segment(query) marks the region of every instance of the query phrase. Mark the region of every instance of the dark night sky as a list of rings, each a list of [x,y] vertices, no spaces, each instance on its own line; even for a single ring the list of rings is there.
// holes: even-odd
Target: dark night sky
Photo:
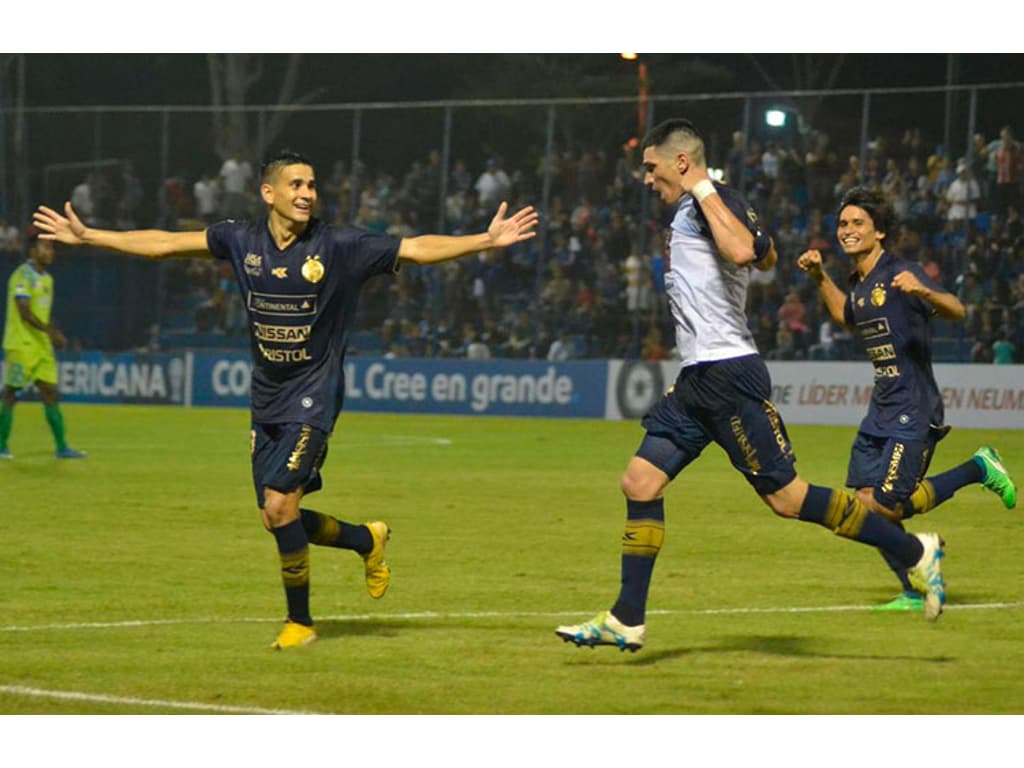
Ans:
[[[636,85],[631,69],[614,54],[315,54],[306,56],[302,69],[302,86],[321,90],[317,102],[393,101],[468,98],[516,98],[581,95],[628,95]],[[206,60],[202,54],[33,54],[28,56],[27,102],[34,106],[100,104],[123,105],[154,104],[206,104],[209,100]],[[716,91],[765,91],[774,89],[749,56],[742,54],[649,54],[653,94]],[[862,88],[941,85],[946,82],[947,58],[946,54],[850,54],[844,62],[835,88]],[[1024,54],[958,54],[955,82],[962,84],[1024,81]],[[756,62],[782,90],[796,88],[790,54],[760,54]],[[271,54],[266,58],[265,77],[250,94],[250,103],[274,102],[276,74],[281,71],[285,56]],[[546,65],[538,73],[537,59],[543,55]],[[835,54],[820,54],[819,58],[830,63]],[[822,87],[824,78],[820,77],[814,87]]]

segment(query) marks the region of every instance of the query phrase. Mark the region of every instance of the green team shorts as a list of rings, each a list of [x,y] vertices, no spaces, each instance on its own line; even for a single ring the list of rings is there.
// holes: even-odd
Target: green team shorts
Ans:
[[[50,350],[22,349],[4,349],[5,372],[4,381],[5,385],[17,390],[37,381],[54,385],[58,383],[58,371],[55,356]]]

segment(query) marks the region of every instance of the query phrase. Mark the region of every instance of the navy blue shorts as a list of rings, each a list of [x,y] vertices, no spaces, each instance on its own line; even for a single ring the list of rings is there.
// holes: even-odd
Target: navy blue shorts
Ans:
[[[916,487],[924,478],[930,465],[937,444],[949,431],[948,427],[931,429],[926,440],[909,440],[876,436],[859,432],[851,449],[846,485],[851,488],[872,488],[875,500],[885,508],[895,510],[908,500]]]
[[[725,450],[735,468],[741,472],[759,495],[774,493],[796,479],[795,459],[782,418],[770,400],[771,384],[766,364],[758,354],[739,358],[689,366],[681,370],[674,386],[648,413],[641,422],[648,434],[637,453],[673,478],[713,441]]]
[[[297,423],[275,424],[263,424],[253,423],[251,434],[251,458],[253,478],[258,504],[262,510],[265,504],[264,489],[268,488],[284,493],[290,493],[301,488],[308,494],[320,489],[323,482],[319,471],[326,457],[327,449],[327,433],[313,426]]]

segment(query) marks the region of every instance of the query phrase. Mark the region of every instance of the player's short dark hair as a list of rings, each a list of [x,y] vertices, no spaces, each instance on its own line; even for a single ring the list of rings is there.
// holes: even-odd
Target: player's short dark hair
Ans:
[[[662,122],[652,128],[645,137],[641,145],[641,152],[650,146],[657,150],[665,144],[676,141],[690,148],[691,159],[702,166],[705,162],[705,142],[700,132],[691,121],[683,118],[674,118]]]
[[[681,132],[687,134],[703,142],[703,137],[700,132],[690,120],[682,118],[674,118],[663,121],[652,128],[643,139],[641,146],[641,150],[651,146],[656,148],[667,142],[674,133]]]
[[[881,192],[863,187],[852,187],[845,195],[836,210],[837,222],[843,209],[848,206],[856,206],[866,211],[871,218],[876,231],[887,234],[894,231],[896,220],[893,208],[888,198]]]
[[[314,168],[314,163],[306,156],[294,151],[288,149],[284,149],[265,160],[261,167],[261,178],[262,182],[266,182],[279,170],[287,166],[299,164],[306,165]]]

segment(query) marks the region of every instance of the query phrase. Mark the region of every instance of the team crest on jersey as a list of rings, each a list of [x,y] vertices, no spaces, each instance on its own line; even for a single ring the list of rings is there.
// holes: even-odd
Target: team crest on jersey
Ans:
[[[278,278],[282,279],[287,277],[287,267],[284,266],[280,267],[276,267],[271,270],[272,275]]]
[[[870,298],[873,305],[877,307],[883,306],[886,300],[886,292],[883,283],[876,283],[871,292]]]
[[[262,256],[254,253],[247,253],[244,258],[244,271],[251,276],[260,276],[262,272]]]
[[[306,256],[306,260],[303,264],[301,271],[302,276],[309,282],[316,284],[323,278],[325,271],[323,264],[320,261],[319,255]]]

